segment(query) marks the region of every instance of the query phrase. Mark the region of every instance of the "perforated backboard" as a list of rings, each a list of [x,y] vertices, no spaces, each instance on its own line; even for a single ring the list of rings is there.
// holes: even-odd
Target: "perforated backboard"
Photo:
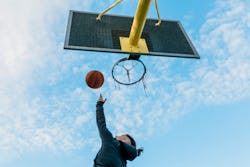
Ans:
[[[104,15],[101,21],[97,21],[96,18],[99,15],[96,13],[82,12],[74,11],[70,11],[69,16],[68,25],[66,35],[64,48],[67,49],[83,50],[92,51],[110,52],[117,53],[130,53],[128,52],[123,52],[121,49],[119,37],[129,37],[131,26],[133,21],[133,17],[118,16],[112,15]],[[159,27],[155,26],[155,23],[159,20],[151,19],[147,19],[145,26],[143,30],[142,36],[146,41],[149,53],[144,55],[160,56],[175,57],[200,58],[192,43],[183,28],[180,22],[176,21],[171,21],[163,20]]]

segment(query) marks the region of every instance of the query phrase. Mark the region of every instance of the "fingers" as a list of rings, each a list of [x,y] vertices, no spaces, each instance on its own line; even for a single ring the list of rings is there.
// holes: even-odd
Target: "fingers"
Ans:
[[[105,103],[107,99],[106,97],[103,101]]]
[[[105,98],[104,100],[101,93],[99,96],[98,102],[99,101],[100,101],[104,103],[105,103],[107,99]]]
[[[103,97],[101,93],[99,96],[99,100],[102,101],[103,101]]]
[[[100,93],[98,100],[99,101],[103,101],[103,98],[101,94]]]

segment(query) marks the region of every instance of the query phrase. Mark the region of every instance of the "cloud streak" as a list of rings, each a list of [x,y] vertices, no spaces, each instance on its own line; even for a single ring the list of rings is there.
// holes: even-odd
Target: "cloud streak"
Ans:
[[[62,110],[68,110],[70,104],[74,103],[73,99],[76,94],[83,93],[83,95],[79,95],[78,99],[87,99],[83,91],[76,88],[71,92],[67,94],[71,98],[66,100],[61,96],[52,95],[57,83],[63,80],[62,74],[68,72],[69,65],[77,59],[69,59],[59,57],[62,53],[62,46],[67,19],[66,18],[69,9],[83,8],[88,9],[91,5],[92,1],[80,1],[76,2],[62,1],[42,1],[36,0],[34,1],[26,0],[24,1],[8,1],[1,2],[1,15],[0,20],[1,24],[0,29],[0,34],[2,38],[0,42],[1,53],[0,72],[0,96],[1,102],[0,117],[0,144],[2,148],[0,152],[1,156],[12,155],[17,155],[21,153],[38,149],[63,150],[68,150],[83,145],[84,143],[77,132],[70,130],[81,125],[91,117],[87,112],[86,114],[80,113],[76,116],[65,117]],[[70,127],[64,126],[64,122],[70,124]],[[81,107],[87,107],[83,101]],[[78,141],[74,141],[77,137]],[[66,55],[67,58],[71,55]]]
[[[206,103],[226,103],[240,100],[244,98],[249,97],[250,93],[249,87],[250,71],[249,73],[250,66],[249,51],[248,53],[250,39],[248,35],[249,31],[249,26],[246,22],[250,22],[249,17],[250,10],[245,6],[248,6],[248,2],[242,1],[229,1],[226,3],[221,1],[217,1],[217,6],[213,11],[209,13],[207,20],[201,29],[200,41],[203,52],[206,53],[206,58],[202,62],[204,67],[198,69],[196,75],[202,79],[201,90],[202,93],[205,98]],[[222,12],[218,11],[222,8]]]

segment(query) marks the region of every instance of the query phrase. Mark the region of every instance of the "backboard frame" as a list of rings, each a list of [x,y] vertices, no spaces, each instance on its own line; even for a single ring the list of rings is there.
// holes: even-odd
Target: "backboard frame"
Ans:
[[[74,13],[85,14],[96,15],[97,18],[98,14],[98,13],[87,12],[81,11],[70,10],[68,19],[68,23],[66,33],[64,45],[64,49],[77,50],[93,51],[98,52],[109,52],[114,53],[131,54],[135,55],[137,53],[125,52],[120,49],[108,48],[93,47],[79,46],[74,46],[69,44],[72,23],[73,15]],[[144,54],[138,53],[138,55],[158,56],[169,57],[189,58],[194,58],[199,59],[200,57],[194,46],[189,37],[185,31],[182,25],[179,21],[166,20],[162,20],[162,24],[164,24],[164,22],[176,22],[178,25],[185,38],[188,41],[186,41],[191,49],[193,53],[193,54],[173,53],[161,52],[157,52],[149,51],[149,53],[142,53]],[[111,17],[119,17],[122,19],[127,18],[131,19],[134,18],[129,16],[113,15],[107,15],[109,14],[102,16],[104,17],[106,16]],[[147,21],[158,22],[156,21],[158,20],[149,18]]]

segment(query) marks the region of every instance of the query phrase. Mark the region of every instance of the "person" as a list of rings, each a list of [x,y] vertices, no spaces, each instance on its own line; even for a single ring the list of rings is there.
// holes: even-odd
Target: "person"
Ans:
[[[100,93],[96,106],[96,120],[99,133],[102,143],[101,147],[96,156],[94,160],[94,167],[126,167],[127,165],[127,160],[133,161],[135,158],[141,154],[143,150],[142,148],[138,149],[136,149],[136,143],[134,139],[129,134],[125,134],[120,136],[113,137],[112,133],[107,129],[106,124],[103,106],[106,101],[106,97],[105,100]]]

